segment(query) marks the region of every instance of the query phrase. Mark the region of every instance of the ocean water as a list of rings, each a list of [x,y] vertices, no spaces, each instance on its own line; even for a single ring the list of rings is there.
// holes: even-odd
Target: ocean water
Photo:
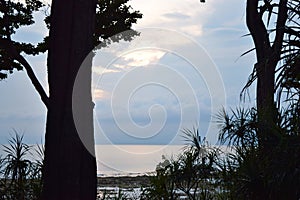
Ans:
[[[162,161],[162,155],[165,155],[167,158],[172,156],[176,156],[182,150],[183,146],[181,145],[118,145],[96,145],[97,172],[98,176],[104,176],[135,175],[144,174],[155,171],[156,165]]]
[[[98,176],[110,176],[133,175],[138,175],[147,173],[155,171],[156,165],[162,161],[162,155],[164,155],[168,158],[169,157],[178,155],[183,147],[182,145],[119,145],[95,145],[96,152],[97,166],[97,172]],[[37,149],[37,145],[31,145],[31,151],[27,154],[26,159],[33,160],[39,159],[34,149]],[[0,154],[2,157],[6,154],[2,145],[0,145]]]

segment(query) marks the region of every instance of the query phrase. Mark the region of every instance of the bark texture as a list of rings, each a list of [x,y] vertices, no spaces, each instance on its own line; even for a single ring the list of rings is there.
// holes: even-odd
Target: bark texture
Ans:
[[[94,156],[85,146],[82,142],[74,123],[72,109],[72,95],[75,79],[78,71],[83,61],[93,47],[93,39],[95,16],[96,0],[53,0],[51,11],[50,44],[49,48],[48,61],[49,100],[47,118],[45,145],[45,157],[44,180],[42,200],[96,200],[96,160]],[[85,135],[88,138],[89,150],[94,151],[93,128],[92,117],[93,111],[93,106],[91,96],[91,72],[92,58],[90,57],[86,62],[85,76],[82,80],[82,86],[77,93],[80,98],[80,102],[76,102],[81,104],[82,116],[86,119],[81,128],[81,135]]]

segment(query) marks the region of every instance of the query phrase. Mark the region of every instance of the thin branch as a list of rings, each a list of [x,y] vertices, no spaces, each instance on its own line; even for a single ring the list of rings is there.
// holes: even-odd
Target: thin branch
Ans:
[[[272,48],[274,50],[275,54],[276,57],[273,59],[277,60],[279,59],[281,51],[283,40],[283,39],[285,32],[285,25],[288,18],[288,16],[287,11],[288,13],[287,4],[287,0],[281,0],[279,3],[279,8],[277,21],[276,28],[276,34],[274,42]]]
[[[16,58],[17,61],[23,65],[26,70],[27,74],[36,90],[40,96],[40,97],[42,101],[48,109],[49,103],[49,98],[43,88],[36,76],[31,66],[30,65],[23,56],[19,54]]]
[[[49,98],[43,88],[36,76],[31,66],[15,47],[12,42],[11,40],[7,39],[0,38],[0,42],[2,46],[7,51],[10,56],[21,64],[22,64],[25,69],[27,73],[27,74],[36,90],[40,96],[40,97],[42,101],[48,109],[49,103]]]

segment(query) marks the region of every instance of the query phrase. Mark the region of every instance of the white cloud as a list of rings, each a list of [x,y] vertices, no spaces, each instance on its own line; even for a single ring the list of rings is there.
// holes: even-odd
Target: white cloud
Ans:
[[[206,21],[207,17],[213,14],[215,9],[212,3],[201,4],[199,1],[191,0],[181,1],[183,0],[166,0],[162,1],[156,0],[152,0],[145,3],[139,0],[133,0],[132,3],[134,9],[139,10],[143,13],[143,18],[139,20],[137,25],[134,26],[139,27],[161,27],[174,30],[180,31],[186,34],[193,36],[197,36],[201,35],[202,31],[202,26]]]
[[[105,68],[101,66],[93,66],[92,71],[98,75],[101,75],[109,73],[117,73],[121,71],[117,69],[108,68]],[[119,68],[118,66],[117,68]]]
[[[139,51],[135,51],[130,53],[123,56],[123,59],[128,62],[127,65],[128,67],[143,66],[148,66],[146,65],[157,63],[165,54],[165,52],[158,50],[141,50]]]
[[[191,26],[186,26],[181,28],[180,30],[183,32],[185,32],[192,36],[201,36],[203,33],[203,29],[201,25],[189,25]]]
[[[164,17],[170,20],[170,21],[179,20],[185,20],[190,18],[190,15],[182,13],[172,12],[171,13],[167,13],[162,16]]]
[[[133,28],[154,27],[168,29],[183,33],[192,37],[206,48],[220,68],[226,87],[231,95],[227,97],[235,100],[230,101],[234,106],[239,93],[238,86],[242,86],[247,79],[247,73],[252,67],[248,62],[252,63],[253,59],[249,61],[248,57],[242,58],[240,62],[235,62],[239,55],[252,46],[252,40],[240,37],[247,33],[244,20],[244,1],[236,0],[228,2],[224,0],[212,1],[202,4],[197,0],[165,0],[161,1],[157,0],[146,1],[138,0],[133,0],[130,2],[135,10],[140,10],[144,16]],[[184,96],[181,101],[183,109],[188,113],[192,112],[195,107],[186,94],[190,91],[185,89],[176,78],[171,78],[170,73],[154,72],[150,65],[160,63],[173,67],[173,63],[180,65],[175,58],[168,58],[163,50],[158,48],[146,49],[149,47],[162,46],[166,49],[177,50],[189,45],[178,37],[172,37],[147,31],[126,45],[113,44],[102,53],[98,63],[96,57],[93,71],[97,76],[102,75],[99,85],[93,87],[93,94],[98,103],[99,115],[104,118],[109,118],[111,113],[110,102],[114,87],[125,73],[141,66],[144,71],[130,78],[130,82],[123,82],[123,85],[138,85],[134,82],[153,76],[158,79],[170,79],[171,86],[175,88],[178,96]],[[12,75],[10,79],[0,84],[0,90],[4,95],[0,109],[3,116],[9,115],[28,116],[45,115],[46,111],[38,96],[25,76],[23,71]],[[148,111],[151,105],[160,104],[171,114],[178,113],[181,109],[172,95],[155,90],[151,91],[147,90],[137,92],[130,105],[130,114],[137,118],[148,116]],[[198,79],[187,78],[195,88],[201,115],[205,114],[201,123],[206,124],[210,113],[210,99],[207,91],[203,90],[203,84],[200,84]],[[22,30],[24,34],[18,35],[23,38],[28,35],[28,40],[40,41],[48,29],[44,28],[44,22],[40,19],[36,29],[28,28]],[[0,121],[1,131],[6,132],[13,127],[25,127],[21,122],[12,120],[10,125],[4,121]],[[120,114],[127,114],[127,110],[122,110],[122,101],[116,101]],[[182,73],[195,75],[182,66]],[[28,58],[34,66],[39,66],[35,60]],[[159,109],[154,110],[152,115],[156,118],[156,113],[160,114]],[[189,53],[193,53],[193,48],[183,48]],[[36,133],[43,132],[43,128],[36,128]],[[46,71],[38,77],[44,79]],[[33,37],[35,29],[38,38]],[[120,130],[115,130],[108,133],[116,133]],[[202,59],[196,51],[197,58]],[[194,120],[198,121],[192,116],[190,121]],[[192,127],[185,124],[186,129]],[[122,137],[115,141],[123,141]],[[135,49],[129,53],[128,49]],[[233,84],[236,88],[230,89]],[[18,91],[17,94],[11,91]],[[121,48],[112,48],[116,46]],[[124,141],[133,141],[129,139]],[[38,67],[36,70],[38,75]]]
[[[104,90],[98,88],[94,88],[92,92],[93,100],[95,101],[99,100],[103,100],[103,99],[108,97],[109,94]]]
[[[98,66],[94,66],[93,69],[92,69],[96,76],[107,74],[118,73],[124,72],[130,70],[134,67],[146,67],[153,64],[158,63],[161,58],[167,53],[165,52],[160,50],[154,49],[137,49],[137,50],[130,52],[127,53],[123,55],[120,55],[120,57],[105,68],[100,65]],[[117,52],[113,52],[117,54],[119,54]]]

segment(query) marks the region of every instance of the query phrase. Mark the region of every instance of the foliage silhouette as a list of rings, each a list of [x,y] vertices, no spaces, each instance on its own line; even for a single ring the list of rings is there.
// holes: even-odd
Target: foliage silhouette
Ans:
[[[183,137],[187,143],[187,144],[183,150],[176,159],[172,158],[169,160],[163,156],[163,161],[157,165],[155,177],[151,177],[151,186],[143,190],[142,198],[151,199],[179,199],[183,198],[192,199],[214,199],[221,198],[221,194],[217,185],[218,183],[219,170],[218,166],[220,150],[217,148],[213,148],[208,145],[206,140],[199,135],[198,129],[194,128],[190,130],[188,129],[183,130]]]
[[[225,144],[231,144],[234,152],[230,153],[223,161],[221,165],[222,173],[222,180],[232,199],[298,199],[300,196],[300,188],[294,185],[300,185],[300,174],[299,170],[300,162],[299,163],[300,147],[299,132],[293,132],[293,125],[294,121],[290,121],[285,112],[278,113],[277,118],[277,127],[275,131],[279,134],[279,139],[277,143],[272,143],[272,148],[268,149],[263,148],[259,145],[257,137],[257,123],[248,127],[243,129],[243,134],[240,134],[240,123],[235,123],[235,121],[245,120],[245,122],[252,121],[252,117],[246,119],[241,115],[236,115],[237,111],[232,111],[232,118],[228,119],[229,114],[223,113],[224,120],[219,122],[223,128],[220,131],[220,141]],[[254,112],[251,114],[258,116],[254,109],[243,110],[244,113]],[[252,135],[251,139],[247,138],[246,142],[240,142],[245,140],[244,135],[245,137],[249,131]],[[229,132],[227,127],[231,127]],[[297,117],[299,120],[299,113]],[[292,119],[296,117],[294,115]]]
[[[12,39],[12,35],[16,33],[17,29],[24,26],[28,26],[34,24],[33,13],[38,10],[43,6],[42,2],[38,0],[33,0],[27,1],[27,4],[19,3],[21,2],[1,0],[0,3],[0,39],[1,46],[0,49],[0,80],[7,77],[7,71],[12,74],[14,69],[18,70],[22,70],[22,65],[16,58],[16,54],[25,53],[30,55],[34,55],[38,53],[34,47],[31,43],[26,43],[14,41]]]
[[[29,0],[17,2],[10,0],[0,0],[0,79],[6,78],[8,73],[12,73],[14,69],[21,70],[25,68],[28,76],[43,102],[48,109],[47,125],[46,132],[45,163],[43,181],[44,192],[43,199],[56,199],[60,198],[64,199],[68,198],[77,199],[88,199],[88,195],[94,196],[96,193],[96,164],[95,159],[87,152],[78,138],[75,126],[72,120],[72,92],[73,82],[77,74],[78,69],[83,60],[96,44],[101,43],[103,47],[108,45],[112,42],[117,42],[122,39],[129,41],[139,33],[131,31],[129,35],[124,35],[120,34],[107,43],[103,42],[103,40],[117,33],[131,29],[132,23],[136,23],[137,19],[143,16],[137,11],[132,11],[132,8],[126,4],[129,0],[103,0],[105,1],[88,0],[83,2],[73,1],[62,3],[56,0],[52,1],[51,10],[51,15],[46,17],[45,21],[50,29],[50,35],[44,39],[44,41],[36,45],[29,43],[25,43],[14,41],[13,35],[17,32],[20,27],[34,24],[33,13],[41,9],[44,5],[39,0]],[[48,49],[48,77],[50,94],[49,98],[35,75],[34,71],[30,65],[25,59],[25,55],[35,55],[41,52],[46,52]],[[92,114],[92,108],[91,95],[85,92],[82,104],[87,104],[83,110],[88,120]],[[90,126],[85,128],[87,137],[93,138],[92,127],[92,123],[86,123]],[[91,74],[87,74],[86,81],[83,85],[87,84],[85,91],[91,91],[90,81]],[[77,156],[66,156],[67,152],[71,151],[72,147],[72,153]],[[78,194],[76,198],[70,196]],[[62,195],[69,195],[68,197]]]
[[[10,200],[32,200],[39,199],[40,197],[42,186],[41,176],[42,172],[42,158],[37,159],[33,161],[30,160],[30,156],[33,152],[33,147],[28,145],[24,143],[23,138],[23,134],[21,135],[16,131],[14,131],[14,135],[8,141],[8,145],[3,145],[4,156],[1,160],[1,164],[0,173],[2,177],[0,185],[0,199]]]
[[[147,194],[157,199],[175,199],[179,196],[174,196],[176,189],[183,191],[188,199],[195,198],[189,193],[194,183],[193,178],[197,177],[196,181],[205,180],[206,176],[213,175],[207,185],[212,185],[211,193],[203,193],[213,195],[206,198],[219,199],[300,199],[300,193],[300,161],[300,140],[299,123],[300,119],[299,104],[300,91],[299,85],[299,12],[300,2],[296,0],[265,1],[253,0],[248,0],[246,11],[247,25],[254,42],[255,48],[250,50],[243,55],[255,50],[257,61],[247,83],[241,94],[257,79],[257,108],[246,109],[242,108],[232,109],[229,115],[224,109],[215,117],[220,129],[219,136],[220,143],[230,148],[229,153],[222,152],[217,148],[213,150],[210,158],[198,152],[207,152],[200,149],[203,142],[195,129],[185,130],[186,136],[192,146],[186,149],[179,158],[171,161],[166,160],[159,165],[162,172],[158,171]],[[276,102],[274,97],[276,93],[278,97]],[[205,197],[198,197],[204,200]],[[270,26],[275,23],[275,27]],[[169,185],[174,187],[165,187]]]
[[[257,83],[256,91],[257,95],[256,102],[258,117],[258,140],[263,146],[266,140],[278,140],[276,134],[272,134],[272,130],[276,129],[276,119],[278,110],[281,106],[282,100],[286,94],[282,91],[292,92],[299,91],[299,85],[296,84],[299,73],[297,65],[299,58],[299,13],[297,10],[299,7],[299,1],[295,0],[265,1],[254,1],[248,0],[246,8],[246,20],[249,31],[254,43],[256,54],[257,62],[254,66],[253,71],[250,75],[246,85],[243,89],[242,94],[249,88],[256,79]],[[287,85],[289,78],[296,81]],[[273,97],[277,93],[277,102]]]

